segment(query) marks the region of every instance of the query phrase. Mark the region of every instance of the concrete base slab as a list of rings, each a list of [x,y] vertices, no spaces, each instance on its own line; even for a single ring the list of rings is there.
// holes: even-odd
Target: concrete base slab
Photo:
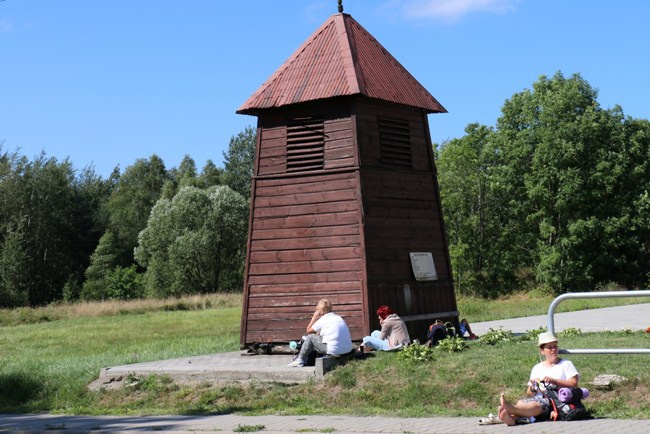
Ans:
[[[136,381],[140,378],[154,374],[167,376],[179,383],[199,383],[203,382],[220,383],[227,383],[247,381],[272,382],[279,382],[285,384],[298,384],[318,379],[314,367],[287,367],[294,357],[286,354],[274,355],[251,355],[244,351],[240,351],[156,361],[109,367],[101,369],[98,379],[89,385],[89,389],[96,390],[102,388],[117,388]]]

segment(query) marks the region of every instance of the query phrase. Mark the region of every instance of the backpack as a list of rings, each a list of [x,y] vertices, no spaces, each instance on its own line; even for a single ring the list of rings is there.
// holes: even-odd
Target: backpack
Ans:
[[[427,345],[430,347],[435,346],[442,340],[448,337],[452,337],[456,336],[456,331],[452,323],[448,322],[443,324],[441,320],[436,320],[435,324],[430,325],[427,335]]]
[[[550,401],[552,408],[556,415],[552,420],[568,421],[588,419],[592,417],[582,403],[582,398],[588,396],[588,390],[579,388],[562,388],[558,390],[556,385],[546,385],[546,391],[542,393]]]

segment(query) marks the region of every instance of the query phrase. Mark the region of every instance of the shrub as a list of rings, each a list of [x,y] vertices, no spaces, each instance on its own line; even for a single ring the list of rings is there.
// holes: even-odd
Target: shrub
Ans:
[[[539,327],[539,328],[532,330],[527,331],[525,335],[522,336],[522,340],[525,341],[529,341],[534,340],[542,333],[546,332],[546,328],[544,327]]]
[[[573,327],[565,329],[557,334],[558,337],[567,337],[581,335],[582,333],[581,329],[577,328],[571,328]]]
[[[436,348],[441,351],[452,352],[461,352],[465,350],[469,347],[468,343],[463,338],[456,336],[452,337],[450,336],[438,342]]]
[[[408,361],[421,362],[432,361],[436,359],[436,355],[433,349],[423,345],[413,344],[405,347],[398,353],[398,358],[401,360]]]
[[[501,328],[497,330],[490,328],[488,332],[484,334],[479,338],[479,342],[490,345],[493,345],[500,342],[505,342],[513,340],[513,333],[509,330],[505,330]]]
[[[136,265],[131,266],[126,268],[118,266],[108,272],[107,279],[107,295],[109,299],[116,300],[126,300],[140,298],[143,296],[143,290],[142,275],[138,274],[136,270]]]

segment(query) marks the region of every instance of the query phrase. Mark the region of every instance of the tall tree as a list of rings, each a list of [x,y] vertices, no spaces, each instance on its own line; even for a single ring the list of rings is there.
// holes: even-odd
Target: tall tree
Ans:
[[[185,155],[179,166],[178,171],[178,183],[179,187],[192,186],[196,186],[197,182],[197,171],[195,162],[189,155]]]
[[[450,241],[450,255],[452,259],[456,288],[459,292],[491,296],[495,296],[515,289],[519,283],[516,277],[522,265],[520,253],[511,250],[514,233],[502,230],[508,223],[503,211],[504,206],[502,194],[498,180],[493,172],[495,156],[494,131],[488,127],[472,124],[466,127],[466,136],[443,144],[438,155],[437,165],[442,204],[448,236]]]
[[[199,176],[199,186],[205,188],[222,184],[221,179],[223,173],[223,169],[217,167],[212,160],[208,160],[202,169],[201,173]]]
[[[222,179],[223,183],[246,198],[250,198],[251,188],[251,179],[253,174],[256,140],[256,131],[251,127],[247,127],[235,136],[231,137],[229,145],[228,151],[224,153],[224,171]]]
[[[0,245],[0,306],[6,307],[23,306],[29,303],[29,294],[31,285],[30,274],[30,262],[26,247],[26,241],[22,227],[14,229],[9,229],[6,233],[3,241]]]
[[[597,92],[578,74],[567,79],[559,72],[552,78],[542,77],[533,86],[533,91],[526,91],[516,95],[504,105],[503,114],[498,123],[500,170],[503,183],[510,186],[510,221],[526,221],[525,238],[536,243],[520,247],[534,252],[533,262],[537,279],[557,293],[591,290],[605,283],[619,281],[622,270],[617,270],[608,245],[620,238],[631,242],[624,250],[630,253],[635,238],[616,230],[631,217],[628,212],[632,198],[629,192],[624,192],[621,187],[630,185],[624,178],[636,170],[642,173],[634,180],[643,184],[644,175],[647,183],[647,170],[639,167],[640,160],[629,157],[630,152],[628,127],[620,109],[602,110],[597,101]],[[642,146],[635,151],[639,157],[645,154]],[[638,194],[638,189],[632,188],[633,194]]]
[[[598,104],[596,91],[578,74],[566,79],[559,71],[551,78],[543,76],[528,90],[513,95],[504,105],[495,130],[473,124],[468,126],[465,137],[443,144],[437,161],[443,206],[450,240],[450,251],[459,290],[487,295],[501,294],[521,286],[525,277],[532,276],[537,282],[556,293],[593,290],[614,283],[630,288],[646,286],[650,279],[650,225],[648,192],[650,183],[650,125],[649,121],[627,118],[620,107],[604,110]]]
[[[163,161],[156,155],[152,155],[149,159],[139,159],[125,170],[108,200],[109,228],[117,237],[119,249],[116,253],[119,266],[128,267],[133,263],[133,250],[137,245],[138,234],[146,225],[151,209],[161,195],[162,188],[168,177]]]
[[[117,252],[119,251],[117,238],[111,230],[107,230],[100,239],[96,248],[90,257],[89,265],[85,271],[85,280],[81,291],[80,298],[84,300],[100,300],[109,298],[108,293],[109,281],[108,283],[109,273],[118,265]]]
[[[138,246],[135,251],[135,258],[141,266],[146,268],[145,281],[147,294],[161,297],[193,293],[225,292],[242,289],[247,219],[247,200],[227,186],[214,186],[206,190],[193,187],[184,187],[171,199],[160,199],[153,209],[146,227],[140,234]]]
[[[101,231],[95,218],[100,201],[92,200],[86,188],[95,183],[101,184],[100,180],[92,175],[92,170],[85,171],[81,178],[77,178],[70,162],[66,160],[60,162],[43,154],[31,161],[15,153],[4,155],[0,164],[3,175],[0,179],[0,201],[4,206],[0,208],[0,244],[2,251],[3,275],[6,271],[4,285],[9,285],[7,276],[11,276],[12,284],[20,294],[26,293],[28,302],[35,305],[47,303],[61,298],[64,285],[69,284],[78,285],[87,263],[88,257]]]

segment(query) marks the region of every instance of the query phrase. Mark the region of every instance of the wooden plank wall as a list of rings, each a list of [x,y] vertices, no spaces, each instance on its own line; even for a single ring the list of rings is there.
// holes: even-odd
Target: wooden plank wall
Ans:
[[[362,283],[361,238],[359,219],[359,206],[356,174],[352,172],[327,174],[284,179],[261,179],[257,181],[249,254],[247,327],[246,342],[284,342],[301,338],[319,298],[328,298],[334,304],[336,312],[345,318],[353,333],[358,334],[362,327],[361,320]]]
[[[356,148],[353,123],[349,115],[325,114],[324,170],[286,175],[286,127],[280,120],[293,117],[293,113],[275,113],[269,118],[259,123],[264,126],[259,130],[258,156],[252,201],[252,216],[249,234],[249,245],[241,342],[242,347],[257,342],[285,342],[301,338],[319,299],[328,298],[334,305],[334,310],[346,319],[354,339],[361,339],[364,330],[363,299],[364,269],[361,234],[361,213]]]
[[[388,304],[402,316],[420,315],[457,310],[447,247],[438,195],[434,163],[430,155],[426,115],[417,110],[389,104],[367,104],[361,101],[357,116],[362,167],[360,171],[364,209],[364,236],[367,255],[368,302],[372,329],[379,326],[374,311],[379,305]],[[379,141],[376,124],[379,116],[408,120],[410,124],[413,170],[388,166],[380,160],[379,147],[373,144]],[[432,282],[417,282],[413,276],[409,252],[432,252],[439,280]],[[427,319],[407,324],[412,335],[421,337],[431,320]],[[405,295],[404,284],[409,286],[409,294]],[[439,318],[456,322],[458,318]]]

